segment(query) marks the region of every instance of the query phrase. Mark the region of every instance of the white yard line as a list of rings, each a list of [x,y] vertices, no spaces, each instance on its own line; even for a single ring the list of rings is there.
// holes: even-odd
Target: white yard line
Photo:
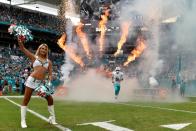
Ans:
[[[180,130],[192,124],[193,123],[181,123],[179,124],[171,124],[167,125],[169,124],[165,125],[160,125],[160,127],[168,128],[171,129],[176,130]]]
[[[193,111],[181,110],[169,108],[160,107],[154,106],[149,106],[143,105],[131,104],[118,102],[116,103],[112,103],[114,104],[118,104],[130,106],[136,107],[147,108],[151,108],[165,110],[179,112],[187,113],[196,114],[196,112]],[[0,98],[22,98],[25,96],[0,96]],[[36,96],[32,96],[32,98],[40,98],[42,97]],[[196,103],[196,102],[187,102],[190,103]],[[19,104],[18,106],[20,106]]]
[[[196,112],[193,111],[181,110],[169,108],[166,108],[154,106],[150,106],[140,105],[135,104],[121,103],[113,103],[116,104],[125,105],[135,107],[148,108],[150,108],[157,109],[170,111],[179,112],[185,113],[196,114]]]
[[[89,123],[76,124],[79,126],[88,125],[92,123],[96,123],[94,122],[88,122]],[[110,122],[114,122],[116,120],[111,120],[107,121],[100,121],[103,122],[108,122],[106,123]]]
[[[114,120],[109,120],[109,121],[95,122],[89,122],[91,123],[87,122],[89,123],[77,124],[79,126],[91,125],[99,127],[110,131],[133,131],[133,130],[123,127],[110,123],[111,122],[116,121]]]
[[[0,96],[0,98],[23,98],[25,96],[21,95],[23,96]],[[31,96],[31,98],[40,98],[42,97],[36,96]]]
[[[36,112],[30,109],[27,109],[27,111],[36,116],[47,122],[48,122],[48,118],[47,118]],[[56,125],[54,125],[54,126],[63,131],[71,131],[71,130],[67,128],[62,126],[63,125],[58,124]],[[3,97],[4,99],[10,102],[19,107],[20,107],[22,106],[9,99],[7,98],[9,97]],[[13,97],[12,96],[12,98],[13,98]]]
[[[196,103],[196,101],[191,101],[188,103]]]

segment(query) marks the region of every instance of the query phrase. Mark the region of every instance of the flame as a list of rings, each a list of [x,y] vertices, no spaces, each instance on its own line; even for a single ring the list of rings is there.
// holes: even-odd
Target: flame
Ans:
[[[76,32],[80,39],[84,50],[89,59],[91,59],[92,55],[90,53],[89,45],[88,40],[86,35],[82,30],[82,29],[84,25],[82,23],[78,23],[80,24],[76,27]]]
[[[109,12],[109,10],[106,10],[104,14],[105,15],[101,15],[101,19],[99,23],[99,28],[101,32],[99,40],[100,45],[99,50],[101,52],[103,52],[104,45],[105,39],[106,28],[107,30],[106,25],[106,24],[108,20]]]
[[[121,26],[122,28],[122,34],[120,39],[117,45],[117,50],[114,54],[114,56],[116,56],[120,54],[122,46],[123,46],[127,39],[127,38],[129,31],[130,23],[128,22],[123,22]]]
[[[66,37],[67,37],[65,33],[60,37],[62,38],[59,38],[57,43],[59,46],[59,47],[63,49],[66,45],[65,46],[65,41]]]
[[[140,56],[146,47],[145,43],[143,38],[139,37],[137,40],[137,46],[131,53],[128,57],[127,61],[124,63],[124,66],[126,66],[131,62],[135,60],[136,58]]]
[[[70,58],[82,67],[84,67],[84,64],[81,58],[82,57],[77,56],[75,53],[74,49],[70,47],[65,44],[66,34],[64,33],[58,41],[57,43],[61,49],[62,48],[70,57]]]

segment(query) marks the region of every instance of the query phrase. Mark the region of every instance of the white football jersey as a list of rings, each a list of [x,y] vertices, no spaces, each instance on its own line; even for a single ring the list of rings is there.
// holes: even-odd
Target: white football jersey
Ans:
[[[115,84],[116,83],[120,83],[123,79],[123,73],[119,71],[119,73],[118,73],[115,71],[114,70],[112,74],[112,78]]]

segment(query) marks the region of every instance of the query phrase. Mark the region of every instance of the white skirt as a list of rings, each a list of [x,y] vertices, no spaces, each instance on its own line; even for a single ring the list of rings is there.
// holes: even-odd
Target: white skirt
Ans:
[[[26,81],[25,83],[25,87],[26,86],[30,88],[34,89],[42,85],[42,80],[38,80],[31,76],[29,76]]]

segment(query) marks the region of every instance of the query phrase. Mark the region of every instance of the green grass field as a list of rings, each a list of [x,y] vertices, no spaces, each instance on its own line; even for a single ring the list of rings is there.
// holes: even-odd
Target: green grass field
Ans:
[[[55,109],[57,120],[59,124],[70,129],[74,131],[104,131],[105,129],[91,125],[78,126],[77,124],[87,123],[92,122],[99,122],[111,120],[115,120],[112,124],[123,127],[128,128],[135,131],[171,131],[174,129],[171,129],[160,127],[160,125],[172,124],[183,123],[192,123],[192,124],[180,130],[183,131],[196,131],[196,98],[191,98],[189,102],[177,103],[157,103],[155,102],[151,103],[133,102],[121,103],[117,102],[115,103],[107,103],[83,102],[61,101],[55,100]],[[12,103],[3,98],[0,98],[0,131],[18,131],[22,130],[29,131],[57,131],[61,129],[59,129],[34,115],[28,112],[27,115],[27,121],[28,129],[20,129],[20,108]],[[46,117],[50,116],[47,110],[47,104],[44,99],[36,98],[32,98],[29,104],[29,109],[30,109]],[[20,104],[22,100],[21,98],[8,98],[15,102]]]

